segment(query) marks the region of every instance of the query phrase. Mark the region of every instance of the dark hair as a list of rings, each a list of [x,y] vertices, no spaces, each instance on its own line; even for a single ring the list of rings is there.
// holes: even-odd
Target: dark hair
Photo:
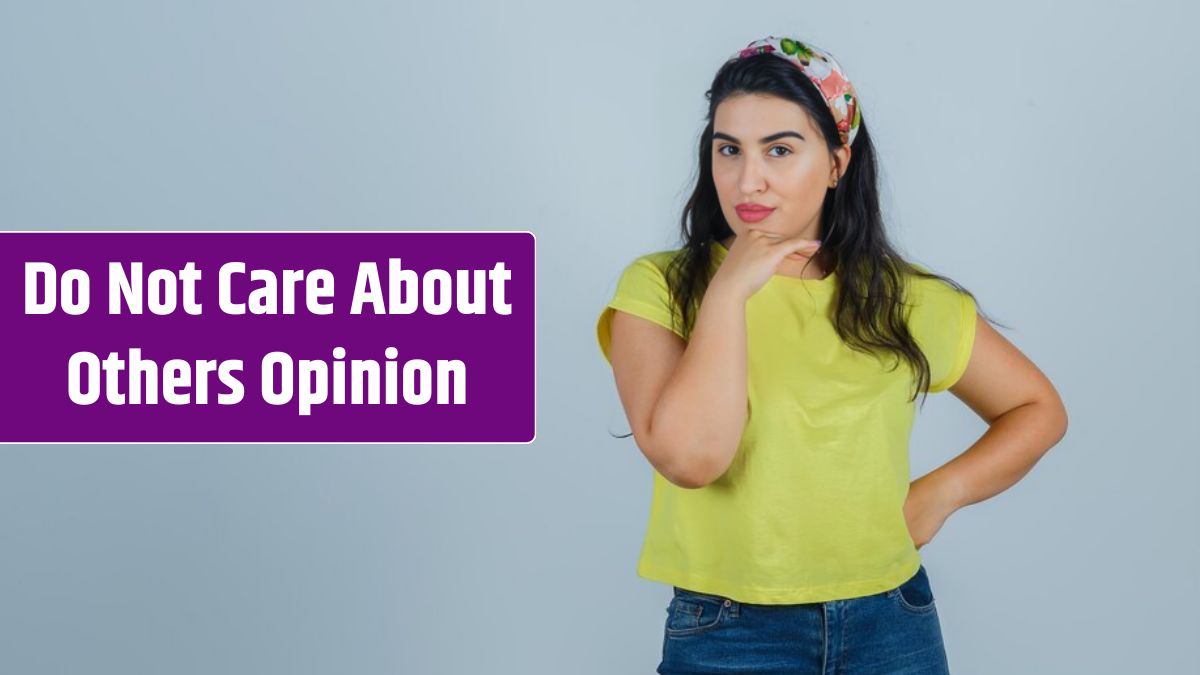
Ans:
[[[931,368],[905,323],[903,274],[938,279],[975,299],[974,295],[949,278],[920,269],[901,257],[887,238],[879,204],[876,155],[864,116],[851,147],[851,160],[835,188],[828,189],[822,207],[818,239],[822,241],[821,253],[839,277],[831,319],[839,336],[851,348],[868,354],[874,350],[889,352],[907,361],[916,375],[916,387],[911,401],[919,391],[928,394]],[[831,154],[842,144],[832,115],[818,89],[796,65],[769,53],[727,61],[718,71],[706,96],[709,102],[706,125],[699,138],[697,181],[680,219],[684,246],[668,265],[665,275],[671,292],[673,314],[685,335],[690,335],[701,299],[708,285],[712,253],[710,243],[733,235],[720,207],[712,173],[713,125],[717,106],[730,96],[741,94],[764,94],[786,99],[803,107],[821,132]],[[999,325],[980,311],[987,321]]]

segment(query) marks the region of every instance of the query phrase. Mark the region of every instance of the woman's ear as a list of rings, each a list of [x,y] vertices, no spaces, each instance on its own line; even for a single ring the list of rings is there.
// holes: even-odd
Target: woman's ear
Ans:
[[[848,167],[852,151],[848,145],[842,144],[834,153],[834,165],[833,174],[830,179],[835,182],[845,175]]]

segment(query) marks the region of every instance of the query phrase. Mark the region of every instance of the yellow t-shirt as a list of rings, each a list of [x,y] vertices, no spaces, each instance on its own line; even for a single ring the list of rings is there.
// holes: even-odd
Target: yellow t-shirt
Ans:
[[[886,371],[896,362],[890,353],[880,359],[844,346],[826,313],[834,297],[836,274],[817,281],[775,275],[746,302],[748,417],[734,461],[719,479],[699,489],[680,488],[653,470],[652,506],[636,573],[643,578],[756,604],[795,604],[863,596],[894,588],[915,574],[922,561],[902,515],[910,478],[908,443],[917,404],[908,401],[914,373],[904,360],[890,373]],[[908,327],[931,365],[931,394],[952,386],[964,371],[974,342],[976,307],[971,297],[940,281],[908,277]],[[609,360],[610,324],[614,309],[642,317],[683,336],[672,324],[664,269],[675,251],[659,251],[638,258],[622,272],[613,299],[600,314],[596,333],[604,359]],[[719,242],[712,242],[714,272],[728,252]]]

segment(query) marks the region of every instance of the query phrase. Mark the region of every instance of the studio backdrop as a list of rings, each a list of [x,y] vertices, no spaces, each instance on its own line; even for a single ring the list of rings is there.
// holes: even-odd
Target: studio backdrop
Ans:
[[[597,319],[634,259],[682,247],[680,219],[694,183],[711,78],[734,51],[765,35],[798,35],[833,52],[853,79],[877,154],[882,220],[901,254],[968,287],[1001,332],[1052,380],[1069,413],[1069,432],[1012,488],[955,512],[919,553],[932,585],[952,673],[1193,673],[1200,563],[1197,427],[1200,323],[1193,260],[1200,245],[1193,195],[1198,155],[1195,8],[1187,3],[680,3],[143,2],[12,1],[0,8],[0,260],[4,260],[4,441],[0,448],[0,673],[628,674],[653,672],[662,658],[672,587],[638,575],[655,483],[598,342]],[[98,414],[77,417],[109,351],[127,368],[154,348],[178,352],[172,383],[213,361],[208,417],[113,403],[93,388]],[[932,393],[915,417],[909,454],[913,480],[957,457],[987,430],[986,422],[951,392]],[[163,314],[107,316],[110,263],[140,261],[180,294]],[[447,295],[422,297],[420,321],[405,319],[386,283],[412,267]],[[243,400],[220,416],[220,362],[242,359]],[[474,278],[490,300],[472,317],[442,284]],[[65,270],[88,271],[94,299],[85,315],[66,314],[81,277],[62,281]],[[475,406],[469,416],[420,406],[459,387]],[[186,263],[200,270],[201,316],[185,312]],[[250,300],[255,267],[271,271],[272,293]],[[42,318],[22,309],[46,308],[45,284],[67,294]],[[68,396],[68,352],[78,356],[77,401]],[[325,282],[335,283],[333,315],[320,316]],[[284,269],[298,269],[287,314]],[[35,251],[56,270],[24,271]],[[221,266],[228,267],[228,304],[218,298]],[[44,282],[40,296],[24,296],[26,279]],[[314,340],[335,327],[344,343]]]

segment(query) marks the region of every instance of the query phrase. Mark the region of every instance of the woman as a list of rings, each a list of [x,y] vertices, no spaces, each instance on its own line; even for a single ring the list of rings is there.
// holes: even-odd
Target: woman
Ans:
[[[637,574],[673,586],[658,672],[945,673],[948,667],[931,586],[917,549],[930,541],[953,512],[1011,487],[1066,432],[1066,411],[1055,389],[1035,365],[977,314],[975,297],[955,283],[901,257],[887,240],[880,212],[874,151],[854,88],[831,55],[808,42],[768,37],[739,50],[717,73],[710,89],[707,125],[699,140],[699,178],[682,217],[683,248],[644,255],[626,267],[596,326],[600,347],[608,360],[636,443],[655,470],[651,513]],[[909,483],[908,443],[917,394],[950,390],[989,424],[988,432],[958,458]]]

